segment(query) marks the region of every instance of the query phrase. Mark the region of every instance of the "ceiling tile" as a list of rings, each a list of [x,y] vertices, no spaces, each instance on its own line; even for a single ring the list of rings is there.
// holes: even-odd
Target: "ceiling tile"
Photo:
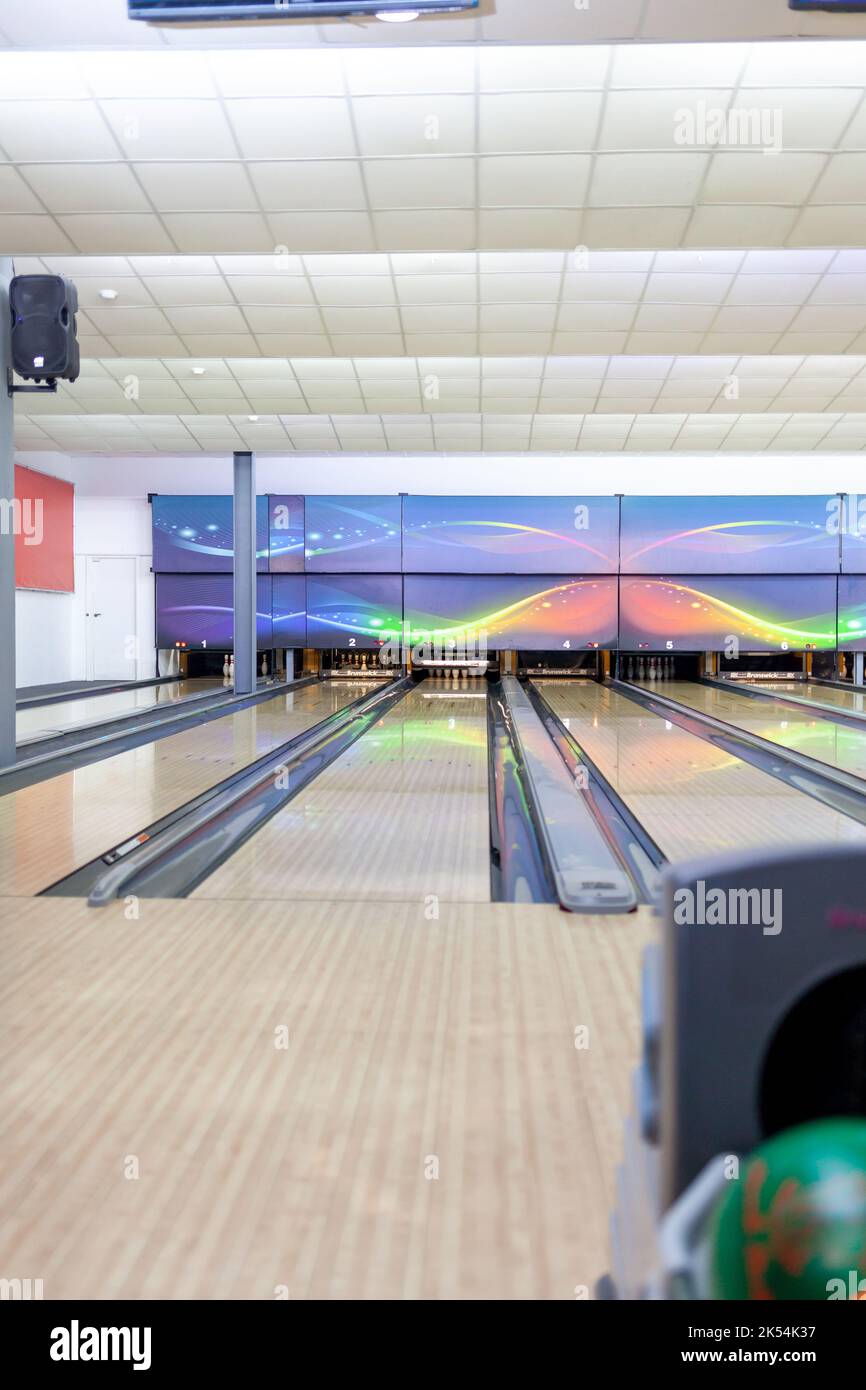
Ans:
[[[264,218],[255,213],[209,212],[179,212],[165,215],[163,219],[167,231],[181,250],[194,252],[212,250],[217,247],[221,253],[234,250],[255,251],[273,250],[274,238],[269,234]]]
[[[132,160],[159,159],[181,159],[200,160],[237,158],[238,151],[223,112],[215,100],[132,100],[102,101],[101,108],[123,152]],[[112,157],[94,155],[87,141],[82,141],[79,157],[86,151],[89,157]]]
[[[437,95],[434,103],[426,96],[356,97],[353,104],[361,154],[368,156],[384,156],[446,154],[472,154],[475,147],[474,106],[472,97],[459,95]]]
[[[480,201],[482,206],[501,207],[537,206],[556,207],[579,207],[583,206],[592,160],[588,155],[546,155],[483,157],[479,162],[480,186]]]
[[[327,209],[334,208],[353,210],[366,208],[366,200],[359,162],[350,160],[311,160],[295,161],[280,161],[248,164],[249,172],[262,206],[266,211]]]
[[[161,221],[155,215],[128,213],[114,213],[109,217],[98,214],[70,214],[58,217],[58,221],[74,246],[86,246],[90,252],[114,252],[119,253],[172,251],[172,242]]]
[[[138,179],[155,206],[162,211],[256,211],[257,203],[243,164],[214,161],[193,163],[181,160],[168,163],[154,162],[133,165]]]
[[[666,206],[691,205],[697,195],[708,161],[708,156],[700,153],[678,152],[677,153],[601,154],[597,156],[589,193],[589,205],[595,208],[631,205]]]
[[[434,158],[416,159],[368,160],[364,162],[365,177],[371,206],[375,208],[408,208],[475,207],[475,172],[474,161],[470,159]]]
[[[0,100],[0,143],[11,161],[42,161],[115,159],[119,156],[117,146],[95,106],[86,102],[57,100],[17,101]]]
[[[352,157],[357,153],[347,103],[343,98],[255,98],[226,101],[226,110],[237,138],[241,154],[248,159],[277,159],[335,157]]]
[[[480,98],[479,148],[484,153],[534,151],[543,152],[589,150],[594,148],[601,106],[601,95],[595,92],[524,92],[499,95],[483,94]]]

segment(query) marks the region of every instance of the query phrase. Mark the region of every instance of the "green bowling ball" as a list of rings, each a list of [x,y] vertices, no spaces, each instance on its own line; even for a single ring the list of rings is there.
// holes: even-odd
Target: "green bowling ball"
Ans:
[[[715,1212],[712,1227],[711,1297],[723,1300],[823,1300],[866,1297],[866,1120],[845,1118],[812,1122],[778,1134],[763,1144],[742,1162],[739,1179],[731,1181]]]

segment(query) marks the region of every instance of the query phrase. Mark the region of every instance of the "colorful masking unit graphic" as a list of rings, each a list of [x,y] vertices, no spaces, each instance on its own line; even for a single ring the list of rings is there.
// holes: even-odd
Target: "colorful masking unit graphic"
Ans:
[[[268,499],[269,535],[269,566],[271,573],[293,574],[304,572],[304,497],[296,495],[270,495]]]
[[[676,651],[724,650],[735,637],[743,651],[774,651],[834,648],[836,632],[836,580],[834,576],[808,577],[752,576],[748,577],[682,576],[620,579],[620,645],[623,650]]]
[[[777,574],[838,573],[839,563],[838,529],[834,529],[834,514],[839,498],[830,494],[806,497],[623,497],[620,550],[622,574]]]
[[[155,495],[152,500],[153,556],[152,567],[155,572],[231,572],[233,565],[233,498],[229,496],[183,496]],[[266,496],[257,497],[256,526],[257,568],[265,572],[268,567],[268,502]]]
[[[842,560],[841,567],[842,573],[866,574],[866,494],[856,494],[850,493],[841,495],[838,500],[838,515]]]
[[[278,575],[272,577],[273,646],[277,648],[292,647],[304,647],[306,638],[306,582],[303,575]]]
[[[305,557],[307,572],[338,573],[399,573],[401,569],[401,498],[397,496],[315,496],[306,498],[305,515],[306,541]]]
[[[866,578],[856,577],[849,577],[842,575],[839,580],[837,634],[837,644],[840,649],[846,651],[866,651]]]
[[[210,648],[233,650],[233,580],[231,575],[211,575],[161,574],[156,577],[156,646],[163,650],[181,645],[192,651]],[[259,576],[257,580],[257,643],[260,649],[272,647],[272,613],[271,580],[269,576]]]
[[[617,611],[616,579],[609,577],[517,576],[406,576],[404,583],[405,619],[412,644],[428,640],[444,645],[453,639],[459,644],[470,634],[484,635],[488,649],[553,650],[580,650],[596,646],[611,647],[616,645]]]
[[[618,503],[615,497],[408,497],[403,500],[403,562],[406,573],[478,573],[482,574],[551,573],[574,574],[576,570],[592,573],[616,573],[618,556]]]
[[[307,626],[307,644],[315,648],[345,648],[370,649],[400,639],[402,615],[402,580],[400,575],[380,575],[326,576],[308,577],[306,582]]]

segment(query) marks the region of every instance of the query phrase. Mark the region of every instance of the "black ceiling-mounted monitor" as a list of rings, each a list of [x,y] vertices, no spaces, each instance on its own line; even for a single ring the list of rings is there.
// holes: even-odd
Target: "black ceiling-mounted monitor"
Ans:
[[[789,8],[794,10],[815,11],[822,11],[832,13],[861,13],[866,12],[866,0],[789,0]]]
[[[478,8],[479,0],[128,0],[129,19],[162,22],[220,22],[254,20],[312,19],[393,16],[412,13],[420,17],[431,14],[467,11]]]

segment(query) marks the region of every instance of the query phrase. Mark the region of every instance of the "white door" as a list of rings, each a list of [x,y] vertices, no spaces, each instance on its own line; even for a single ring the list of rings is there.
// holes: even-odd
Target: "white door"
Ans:
[[[94,680],[134,680],[137,674],[136,567],[135,557],[102,557],[90,556],[87,560],[86,587],[86,632],[87,678]]]

